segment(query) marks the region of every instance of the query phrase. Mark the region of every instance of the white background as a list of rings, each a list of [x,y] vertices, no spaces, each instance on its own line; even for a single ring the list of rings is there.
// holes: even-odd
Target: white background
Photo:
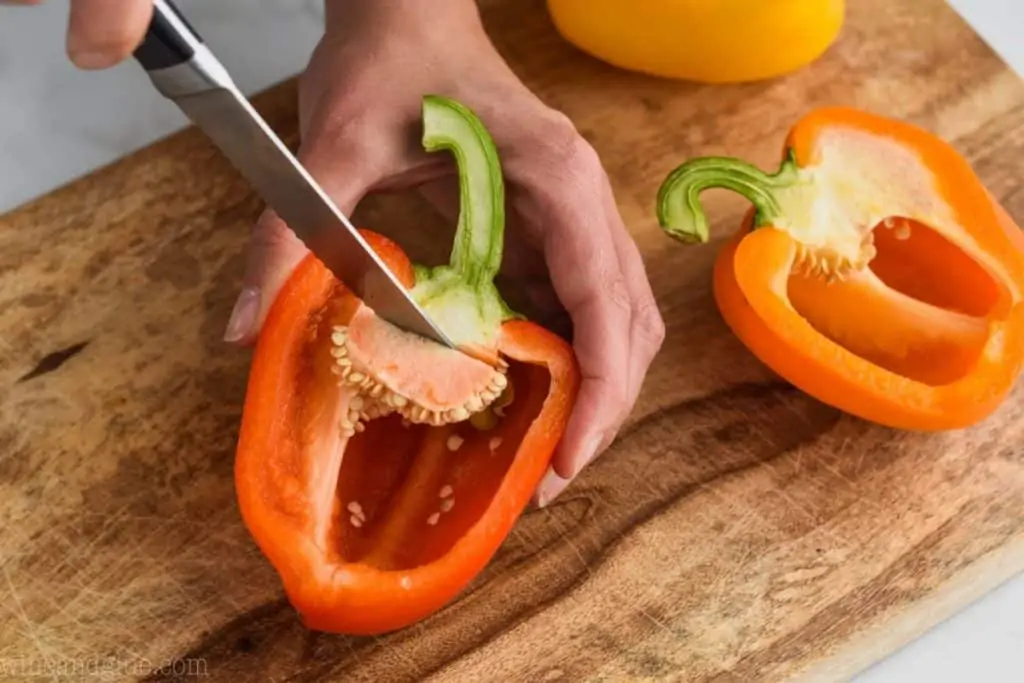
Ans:
[[[70,67],[63,55],[63,37],[68,3],[51,1],[33,9],[0,7],[0,212],[4,212],[157,139],[186,123],[176,109],[155,93],[137,66],[130,62],[105,72],[83,74]],[[857,680],[863,683],[921,681],[940,683],[977,679],[982,683],[1024,683],[1024,577],[1019,577],[863,673]],[[247,93],[261,89],[301,70],[320,31],[321,12],[319,0],[180,0],[180,5]],[[1024,1],[1020,0],[951,0],[955,7],[1019,73],[1024,74]],[[130,115],[125,98],[134,98]]]

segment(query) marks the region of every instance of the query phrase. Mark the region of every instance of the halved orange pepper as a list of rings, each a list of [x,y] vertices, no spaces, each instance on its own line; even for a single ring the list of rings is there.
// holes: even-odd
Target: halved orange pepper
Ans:
[[[690,160],[669,174],[659,190],[658,219],[668,235],[687,243],[708,242],[708,223],[698,196],[707,188],[724,188],[740,193],[754,204],[742,227],[718,254],[712,280],[716,302],[728,326],[751,351],[786,380],[820,400],[862,418],[893,427],[918,430],[940,430],[966,427],[988,417],[1009,394],[1024,364],[1024,233],[988,192],[968,162],[949,143],[912,124],[849,108],[815,109],[795,124],[786,140],[781,168],[773,175],[733,158],[707,157]]]
[[[311,629],[355,634],[375,634],[402,628],[428,616],[449,602],[486,566],[531,498],[563,433],[581,379],[571,346],[555,334],[510,312],[491,281],[501,260],[503,232],[502,182],[492,141],[473,114],[445,98],[425,98],[425,143],[428,149],[454,148],[459,166],[463,205],[450,266],[415,268],[396,243],[367,230],[360,233],[447,334],[488,361],[413,337],[381,322],[312,255],[300,263],[272,305],[254,351],[236,458],[236,490],[242,517],[254,539],[279,574],[288,598]],[[504,392],[472,397],[475,413],[458,405],[440,414],[413,403],[395,387],[403,387],[422,403],[441,402],[467,381],[459,372],[487,378]],[[351,370],[358,361],[380,372],[375,380]]]

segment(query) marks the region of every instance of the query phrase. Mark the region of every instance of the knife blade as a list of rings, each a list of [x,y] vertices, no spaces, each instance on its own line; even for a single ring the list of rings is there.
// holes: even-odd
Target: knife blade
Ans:
[[[154,0],[154,13],[145,38],[133,54],[159,92],[178,106],[211,140],[272,209],[330,271],[381,317],[404,329],[453,348],[454,344],[420,307],[344,215],[238,89],[230,75],[170,0]]]

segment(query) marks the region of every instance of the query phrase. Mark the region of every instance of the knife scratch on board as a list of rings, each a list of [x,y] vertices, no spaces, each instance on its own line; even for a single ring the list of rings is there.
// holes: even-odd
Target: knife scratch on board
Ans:
[[[84,341],[51,353],[43,357],[36,365],[33,369],[18,379],[15,383],[22,383],[49,373],[59,369],[62,365],[85,349],[90,342]]]

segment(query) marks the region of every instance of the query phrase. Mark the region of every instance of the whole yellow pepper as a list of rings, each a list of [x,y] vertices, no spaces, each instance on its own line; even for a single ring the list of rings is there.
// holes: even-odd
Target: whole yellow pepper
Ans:
[[[548,9],[555,25],[564,38],[580,49],[615,66],[658,76],[710,83],[744,82],[771,78],[800,68],[817,59],[835,40],[843,24],[845,11],[845,0],[548,0]]]

